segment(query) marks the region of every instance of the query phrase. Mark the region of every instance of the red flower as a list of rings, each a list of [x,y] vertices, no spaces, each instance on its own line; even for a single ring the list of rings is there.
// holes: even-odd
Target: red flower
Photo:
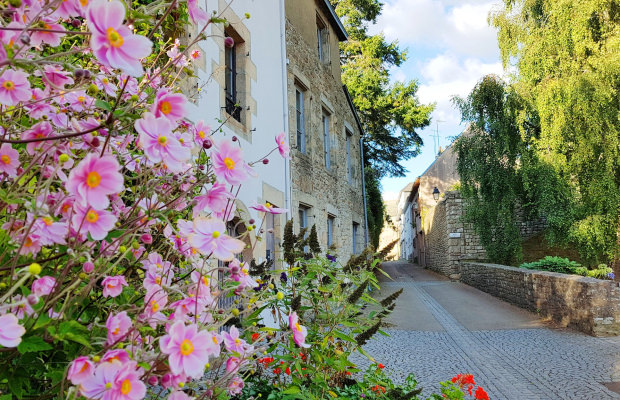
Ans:
[[[257,340],[258,340],[258,339],[260,335],[257,333],[253,333],[251,336],[253,342]]]
[[[458,384],[457,385],[461,388],[466,387],[467,390],[470,396],[472,396],[472,391],[473,387],[475,384],[474,379],[472,374],[458,374],[458,375],[452,378],[452,383]]]
[[[383,387],[379,385],[375,385],[371,390],[377,393],[385,393],[386,389]]]
[[[278,374],[282,373],[281,372],[281,369],[279,368],[275,368],[274,370],[273,368],[273,373]]]
[[[291,371],[289,367],[287,367],[284,372],[288,375],[291,375]]]
[[[480,400],[489,400],[488,394],[487,394],[483,388],[479,386],[475,392],[475,399]]]
[[[386,366],[381,363],[379,363],[378,366],[379,369],[384,369],[385,367]]]

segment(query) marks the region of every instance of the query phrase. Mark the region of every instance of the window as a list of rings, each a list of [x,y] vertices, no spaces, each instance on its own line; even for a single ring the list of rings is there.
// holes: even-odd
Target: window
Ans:
[[[357,241],[358,232],[359,224],[354,222],[352,226],[352,250],[353,254],[358,254],[358,250]]]
[[[296,122],[297,144],[297,148],[300,152],[304,153],[306,152],[305,133],[305,109],[304,107],[305,91],[295,84],[296,94]]]
[[[321,19],[317,14],[317,47],[319,60],[324,63],[329,63],[329,32],[325,23]]]
[[[238,86],[237,78],[238,76],[238,69],[237,54],[239,49],[239,45],[236,38],[234,38],[234,45],[231,47],[225,46],[225,107],[226,111],[231,117],[240,122],[241,122],[241,106],[239,105]],[[226,37],[233,37],[227,33],[226,33]]]
[[[328,248],[332,246],[334,243],[333,239],[334,225],[335,217],[331,215],[328,215],[327,224],[327,244]]]
[[[324,138],[323,142],[324,146],[325,162],[325,167],[329,170],[331,166],[330,153],[330,135],[329,130],[330,120],[330,116],[326,110],[323,110],[322,122],[323,132],[323,138]]]
[[[274,230],[275,222],[275,218],[274,214],[266,213],[265,216],[265,226],[266,230],[265,237],[266,253],[265,257],[267,262],[275,260],[275,234]]]
[[[304,229],[305,228],[308,228],[308,219],[309,207],[302,205],[300,205],[299,210],[299,215],[300,231]],[[309,253],[310,251],[309,247],[307,244],[304,248],[304,253]],[[306,229],[306,231],[304,234],[304,239],[308,237],[310,232]]]
[[[347,171],[348,183],[352,185],[352,175],[351,154],[351,146],[352,134],[347,128],[346,133],[346,151],[347,167]]]

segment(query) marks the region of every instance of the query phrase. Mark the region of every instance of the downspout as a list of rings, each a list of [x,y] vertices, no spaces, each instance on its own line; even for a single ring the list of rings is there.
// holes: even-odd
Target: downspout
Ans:
[[[283,126],[290,143],[289,126],[288,97],[288,79],[287,70],[288,60],[286,54],[286,34],[285,29],[286,25],[285,6],[285,0],[280,0],[279,9],[280,7],[280,28],[281,50],[282,83],[283,115]],[[292,213],[291,208],[291,190],[290,157],[285,160],[285,166],[284,170],[285,174],[285,204],[287,220],[291,218]]]
[[[362,179],[363,201],[364,212],[365,230],[365,247],[368,247],[369,243],[368,221],[367,216],[367,205],[365,185],[364,161],[363,146],[363,139],[364,138],[360,137],[360,149],[361,165]]]

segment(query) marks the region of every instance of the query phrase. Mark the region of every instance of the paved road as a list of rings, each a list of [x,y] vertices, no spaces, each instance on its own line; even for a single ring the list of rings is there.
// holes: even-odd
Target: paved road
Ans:
[[[594,338],[572,330],[555,328],[542,321],[534,314],[510,305],[480,291],[408,263],[392,262],[384,264],[384,269],[393,279],[381,277],[382,289],[376,296],[382,298],[399,289],[405,288],[394,311],[387,321],[391,326],[386,330],[391,337],[378,335],[364,347],[387,367],[396,381],[401,381],[413,371],[426,394],[439,391],[438,381],[449,379],[458,373],[473,373],[476,381],[486,389],[492,400],[539,400],[578,399],[589,400],[620,399],[620,395],[602,384],[620,381],[620,337],[608,338]],[[358,365],[363,368],[368,363],[359,358]],[[620,388],[620,383],[611,388]]]

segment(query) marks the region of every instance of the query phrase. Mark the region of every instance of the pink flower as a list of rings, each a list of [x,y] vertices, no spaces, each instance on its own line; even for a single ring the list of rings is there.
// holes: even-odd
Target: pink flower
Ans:
[[[7,106],[11,106],[16,105],[20,102],[29,100],[31,96],[30,88],[30,84],[27,79],[28,75],[22,71],[15,71],[7,68],[0,76],[0,104]]]
[[[223,261],[229,261],[233,259],[235,253],[241,252],[245,247],[245,243],[239,240],[226,235],[226,227],[223,221],[211,218],[210,219],[197,217],[193,223],[193,233],[189,238],[190,245],[198,250],[202,253],[207,255],[211,254],[216,258]]]
[[[91,273],[94,269],[94,264],[90,261],[88,261],[84,263],[82,268],[84,273],[88,273],[87,274]]]
[[[154,266],[150,266],[147,270],[143,285],[148,291],[154,289],[159,289],[163,286],[170,286],[173,276],[173,274],[170,267],[166,268],[158,268]],[[167,263],[169,266],[170,264],[168,261]]]
[[[95,103],[95,99],[91,96],[87,95],[85,91],[76,91],[74,92],[67,93],[65,97],[70,106],[72,110],[79,112],[86,110],[92,107]]]
[[[230,395],[236,395],[241,393],[243,389],[244,385],[244,383],[243,379],[238,376],[235,376],[229,381],[227,389],[227,393]]]
[[[280,214],[285,213],[289,210],[286,209],[274,207],[268,202],[267,201],[264,205],[260,204],[261,205],[256,205],[250,206],[250,208],[263,212],[273,214]]]
[[[80,391],[85,397],[93,399],[112,400],[139,400],[144,398],[146,394],[146,386],[140,379],[142,371],[134,360],[123,364],[117,363],[101,363],[97,366],[93,375],[80,384]]]
[[[199,7],[196,0],[187,0],[187,3],[189,15],[193,22],[197,24],[204,25],[208,22],[209,18],[207,13],[203,9]]]
[[[62,244],[66,244],[65,236],[68,230],[67,223],[63,222],[58,222],[54,221],[51,217],[42,217],[37,220],[35,224],[43,245]]]
[[[114,214],[106,210],[96,210],[92,208],[87,208],[77,205],[75,207],[75,211],[72,217],[72,228],[76,231],[82,233],[89,233],[93,240],[103,240],[114,227],[118,219]]]
[[[243,154],[241,149],[230,141],[226,140],[222,140],[211,153],[214,171],[217,177],[224,180],[231,185],[238,185],[247,178],[247,172],[243,158]]]
[[[293,332],[293,337],[294,341],[298,346],[307,348],[311,346],[305,343],[305,339],[307,335],[307,329],[303,326],[299,324],[299,320],[298,316],[296,312],[292,312],[289,316],[289,325]]]
[[[165,354],[170,355],[168,359],[171,372],[174,374],[184,373],[189,376],[195,378],[199,378],[203,375],[205,366],[209,359],[209,354],[207,350],[209,336],[206,331],[202,331],[198,332],[197,325],[194,324],[186,326],[180,321],[176,321],[170,328],[167,335],[161,337],[159,342],[161,351]]]
[[[43,67],[43,73],[37,70],[34,74],[38,76],[43,75],[43,81],[47,86],[48,82],[57,87],[64,88],[65,85],[69,85],[74,83],[74,80],[69,76],[67,72],[57,65],[52,65],[48,64]],[[70,0],[66,1],[63,1],[63,4],[72,1]]]
[[[140,76],[144,73],[140,59],[151,55],[152,42],[144,36],[133,34],[129,28],[122,23],[125,18],[125,8],[122,2],[117,0],[110,1],[104,0],[94,0],[87,9],[87,25],[92,34],[90,43],[93,53],[100,62],[106,66],[120,69],[123,73],[133,76]]]
[[[195,197],[194,199],[196,203],[193,210],[194,212],[194,216],[196,216],[207,208],[213,212],[215,217],[219,218],[223,217],[230,202],[234,197],[227,189],[225,185],[217,182],[207,191],[206,194]]]
[[[79,4],[79,0],[63,0],[53,14],[53,16],[62,19],[68,19],[72,17],[80,15],[78,11]]]
[[[152,113],[146,113],[142,119],[136,120],[135,127],[139,134],[139,144],[143,149],[146,156],[151,162],[156,163],[163,162],[170,171],[175,172],[180,172],[187,168],[186,162],[190,159],[191,155],[190,149],[181,145],[177,138],[172,134],[172,122],[163,117],[157,118]]]
[[[15,315],[11,314],[5,314],[0,317],[0,345],[7,348],[16,347],[20,344],[21,338],[25,332],[25,328],[19,324],[19,320]]]
[[[242,354],[246,352],[250,346],[242,339],[240,339],[238,329],[234,326],[232,326],[229,331],[222,334],[224,341],[225,346],[228,351],[237,353]]]
[[[158,90],[156,96],[154,103],[153,103],[150,111],[157,117],[165,117],[173,123],[185,117],[186,111],[185,107],[187,101],[184,95],[180,93],[172,93],[167,89],[163,88]]]
[[[31,129],[24,131],[21,137],[22,140],[28,140],[35,139],[44,138],[52,136],[53,128],[50,123],[46,121],[42,121],[32,126]],[[29,155],[34,155],[35,150],[41,149],[45,151],[51,147],[50,141],[41,141],[39,142],[31,142],[26,145],[26,150]]]
[[[109,78],[105,75],[100,75],[96,77],[95,83],[99,89],[104,89],[105,93],[109,95],[110,96],[116,96],[116,92],[118,91],[118,88],[114,83],[110,82]]]
[[[66,186],[68,192],[74,195],[82,205],[88,205],[95,209],[101,210],[109,206],[109,202],[107,195],[118,193],[123,190],[123,175],[119,172],[120,166],[116,159],[112,156],[105,156],[100,158],[97,154],[89,153],[75,168],[71,170]]]
[[[17,169],[20,165],[19,158],[19,153],[17,150],[13,149],[11,145],[7,143],[5,143],[0,146],[0,173],[6,173],[10,177],[17,177]]]
[[[33,281],[32,285],[31,290],[36,296],[49,295],[55,287],[56,283],[56,278],[49,276],[44,276]]]
[[[61,45],[61,40],[65,35],[65,33],[58,32],[42,31],[33,31],[30,35],[30,45],[35,46],[39,46],[43,43],[50,45],[52,47],[57,47]],[[48,30],[59,31],[65,31],[65,28],[61,25],[54,22],[56,21],[52,18],[43,18],[41,22],[43,23],[43,28]]]
[[[124,364],[130,361],[130,358],[126,350],[120,349],[111,350],[107,351],[101,359],[101,363],[113,363]]]
[[[202,145],[205,140],[209,139],[209,138],[211,131],[211,127],[205,124],[203,120],[200,120],[193,128],[195,141],[200,145]]]
[[[274,138],[278,147],[278,149],[280,153],[283,158],[289,158],[289,154],[290,150],[289,146],[286,141],[286,134],[283,132]]]
[[[114,315],[111,313],[108,318],[106,322],[107,334],[107,344],[112,345],[118,342],[124,338],[127,334],[132,326],[132,322],[125,311],[124,311]]]
[[[231,357],[227,359],[226,364],[226,372],[229,373],[237,373],[244,363],[242,360],[236,357]]]
[[[120,275],[116,276],[108,276],[104,278],[101,284],[104,287],[103,292],[103,297],[116,297],[122,293],[123,287],[128,285],[124,276]]]
[[[67,375],[68,379],[75,385],[79,385],[90,377],[94,374],[95,366],[89,358],[85,356],[80,356],[72,362],[69,368]]]

